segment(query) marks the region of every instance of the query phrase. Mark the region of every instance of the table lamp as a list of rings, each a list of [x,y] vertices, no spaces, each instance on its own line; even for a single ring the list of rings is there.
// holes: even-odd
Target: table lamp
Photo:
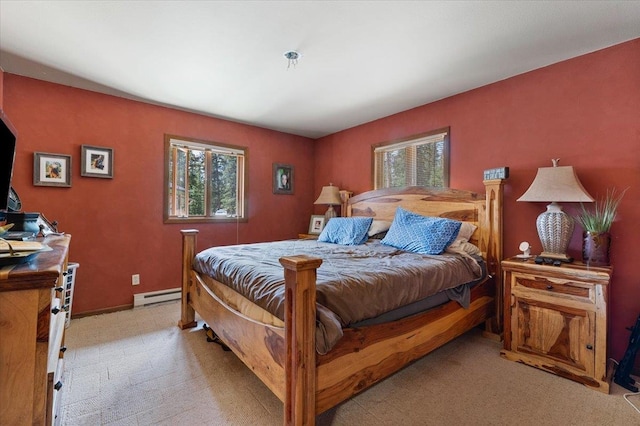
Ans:
[[[553,167],[540,167],[532,184],[527,190],[517,201],[538,202],[551,202],[547,206],[547,210],[539,215],[536,222],[538,234],[541,242],[543,251],[540,256],[569,262],[573,260],[566,253],[574,228],[574,219],[563,211],[558,202],[594,202],[593,198],[585,189],[580,182],[572,166],[558,166],[559,159],[552,159]]]
[[[330,183],[330,186],[323,186],[321,193],[317,199],[313,204],[324,204],[329,205],[328,209],[325,214],[325,225],[330,218],[337,216],[336,212],[333,207],[335,205],[340,205],[341,201],[339,189],[338,187],[334,186]]]

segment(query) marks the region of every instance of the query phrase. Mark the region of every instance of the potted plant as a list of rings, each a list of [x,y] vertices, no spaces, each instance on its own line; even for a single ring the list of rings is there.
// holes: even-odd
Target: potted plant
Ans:
[[[616,216],[617,209],[627,189],[618,194],[615,189],[607,190],[606,195],[601,199],[595,202],[593,209],[587,209],[583,203],[581,203],[581,209],[575,219],[582,227],[584,231],[583,248],[582,253],[584,262],[593,265],[609,265],[609,250],[611,241],[610,228]]]

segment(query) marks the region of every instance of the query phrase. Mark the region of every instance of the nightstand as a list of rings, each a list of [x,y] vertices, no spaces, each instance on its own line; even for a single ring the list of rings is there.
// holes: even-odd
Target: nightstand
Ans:
[[[320,236],[317,234],[298,234],[298,238],[301,239],[309,239],[314,240],[318,238]]]
[[[602,392],[609,393],[610,377],[607,373],[607,305],[609,284],[612,272],[612,267],[590,267],[580,262],[564,263],[560,266],[536,264],[532,258],[528,259],[513,258],[501,261],[504,278],[504,348],[500,355],[510,360],[524,363],[575,381]]]

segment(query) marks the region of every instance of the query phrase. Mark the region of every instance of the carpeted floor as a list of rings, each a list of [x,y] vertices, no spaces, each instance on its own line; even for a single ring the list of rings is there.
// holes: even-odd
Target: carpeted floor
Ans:
[[[182,331],[176,326],[180,306],[178,302],[72,320],[66,336],[65,377],[62,398],[61,425],[281,425],[283,405],[231,352],[224,352],[218,345],[207,342],[202,328]],[[483,338],[473,330],[343,404],[319,416],[316,424],[324,425],[640,425],[640,413],[622,397],[626,390],[614,384],[609,396],[537,369],[502,359],[499,355],[500,344]],[[628,398],[640,408],[640,394]]]

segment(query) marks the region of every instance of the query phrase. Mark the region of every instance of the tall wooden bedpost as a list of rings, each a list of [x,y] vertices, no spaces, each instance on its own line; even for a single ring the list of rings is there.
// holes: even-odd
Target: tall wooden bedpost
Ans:
[[[192,229],[187,230],[181,230],[182,236],[182,281],[181,304],[181,318],[178,323],[178,326],[182,329],[195,327],[197,323],[195,320],[195,312],[193,308],[189,303],[189,290],[191,275],[191,270],[192,264],[195,254],[198,230]]]
[[[340,215],[343,217],[347,217],[348,215],[347,207],[349,198],[353,195],[353,192],[346,190],[340,190],[339,192],[341,200],[341,210]]]
[[[280,262],[284,268],[285,276],[285,330],[287,346],[287,352],[285,370],[286,389],[284,405],[284,425],[314,425],[316,410],[316,359],[315,340],[316,318],[316,270],[322,263],[321,259],[301,255],[281,258]]]
[[[503,217],[502,213],[503,205],[503,195],[504,179],[495,179],[491,180],[484,180],[486,199],[486,213],[485,218],[492,237],[487,247],[487,265],[489,273],[493,276],[496,285],[495,304],[495,316],[488,320],[486,324],[486,333],[494,335],[501,339],[503,331],[503,279],[501,266],[501,262],[503,258]]]

